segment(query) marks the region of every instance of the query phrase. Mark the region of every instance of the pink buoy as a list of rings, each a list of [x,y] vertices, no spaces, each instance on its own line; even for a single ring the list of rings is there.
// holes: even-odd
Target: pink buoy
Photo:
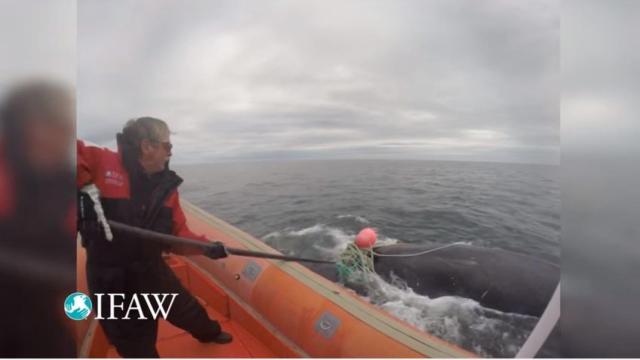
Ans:
[[[375,243],[377,239],[377,235],[375,231],[371,228],[366,228],[361,230],[356,237],[355,242],[356,246],[360,248],[368,248],[372,247]]]

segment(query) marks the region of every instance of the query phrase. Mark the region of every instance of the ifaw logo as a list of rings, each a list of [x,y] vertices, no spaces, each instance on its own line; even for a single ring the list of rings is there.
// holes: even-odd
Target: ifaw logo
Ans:
[[[74,320],[82,320],[86,318],[90,313],[92,309],[92,303],[90,298],[86,295],[80,292],[76,292],[69,295],[65,300],[64,304],[64,308],[66,315],[70,318]]]
[[[138,319],[145,320],[149,318],[157,319],[158,317],[167,318],[178,293],[156,293],[152,294],[148,293],[134,294],[128,300],[124,293],[112,293],[108,294],[96,293],[96,314],[95,318],[99,320],[121,320]],[[80,292],[76,292],[71,294],[65,299],[64,308],[66,315],[73,320],[83,320],[87,318],[93,309],[93,304],[91,298]],[[107,309],[103,309],[103,305],[107,305]],[[106,318],[103,310],[107,310]]]

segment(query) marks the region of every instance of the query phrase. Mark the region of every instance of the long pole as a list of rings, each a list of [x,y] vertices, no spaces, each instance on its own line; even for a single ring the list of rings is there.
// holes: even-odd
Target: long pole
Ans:
[[[110,227],[115,230],[126,233],[144,239],[162,242],[166,244],[173,245],[191,246],[201,249],[203,253],[210,243],[189,239],[183,238],[172,235],[159,233],[154,231],[125,224],[112,220],[108,220]],[[225,247],[226,252],[232,255],[239,256],[274,259],[288,261],[335,264],[334,261],[323,260],[289,256],[241,249]]]

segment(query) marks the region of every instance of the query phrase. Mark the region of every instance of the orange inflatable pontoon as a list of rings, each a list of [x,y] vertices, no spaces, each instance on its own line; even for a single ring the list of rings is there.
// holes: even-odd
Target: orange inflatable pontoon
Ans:
[[[233,342],[225,345],[200,343],[184,331],[173,326],[166,321],[160,319],[157,349],[161,357],[223,357],[227,358],[274,357],[472,357],[476,355],[421,331],[373,306],[351,291],[316,274],[298,263],[234,256],[214,261],[202,256],[186,257],[170,256],[166,259],[183,283],[234,338]],[[275,250],[259,240],[183,200],[182,205],[192,230],[224,243],[230,247],[279,254]],[[118,357],[117,352],[108,342],[96,319],[89,318],[78,323],[79,357]],[[78,290],[87,293],[84,249],[78,246]]]

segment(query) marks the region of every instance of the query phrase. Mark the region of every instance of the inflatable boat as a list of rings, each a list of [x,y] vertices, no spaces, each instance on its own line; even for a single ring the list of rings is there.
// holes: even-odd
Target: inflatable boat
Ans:
[[[298,263],[267,259],[233,256],[214,261],[203,256],[184,257],[171,255],[165,259],[185,286],[205,306],[211,317],[220,321],[222,328],[235,337],[231,344],[202,344],[182,330],[173,326],[166,321],[160,320],[157,347],[160,357],[222,357],[226,358],[281,357],[321,357],[325,358],[356,357],[414,358],[419,357],[476,357],[476,355],[443,340],[419,330],[376,307],[349,290],[320,276]],[[182,204],[190,228],[196,233],[205,235],[210,239],[222,241],[228,247],[279,254],[276,250],[259,240],[183,200]],[[78,353],[79,357],[118,357],[116,350],[109,344],[96,319],[90,317],[77,323]],[[78,290],[88,294],[86,282],[84,249],[78,245]]]

